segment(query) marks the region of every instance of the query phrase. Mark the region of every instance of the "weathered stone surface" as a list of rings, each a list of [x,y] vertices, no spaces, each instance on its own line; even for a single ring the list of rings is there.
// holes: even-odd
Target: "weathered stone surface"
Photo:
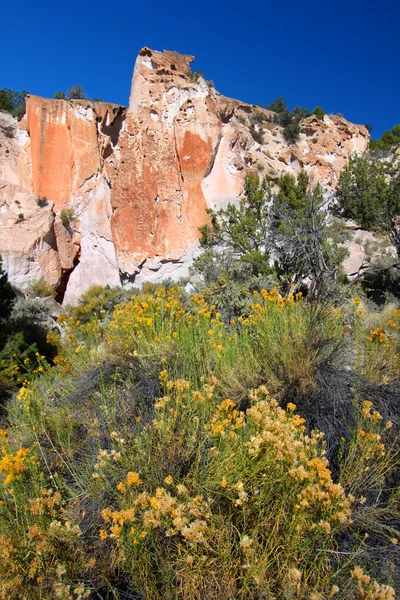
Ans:
[[[375,266],[388,266],[393,264],[396,260],[396,252],[389,239],[385,234],[380,234],[364,230],[358,228],[357,224],[351,221],[346,222],[351,239],[346,243],[346,247],[349,252],[349,256],[344,260],[343,265],[344,271],[351,280],[356,277],[366,269]]]
[[[22,287],[31,279],[43,277],[57,289],[66,302],[73,303],[86,288],[94,284],[139,283],[146,280],[158,281],[168,276],[177,277],[186,273],[199,236],[198,227],[207,222],[206,208],[226,206],[228,202],[237,202],[243,190],[244,176],[250,169],[277,179],[284,171],[297,174],[303,167],[313,180],[332,190],[351,153],[365,151],[370,140],[365,127],[351,124],[339,116],[325,116],[322,121],[313,116],[303,120],[299,142],[288,146],[270,111],[224,97],[202,79],[191,75],[190,67],[193,57],[172,52],[157,52],[144,48],[137,57],[128,109],[112,104],[82,100],[53,100],[32,96],[27,97],[27,114],[19,124],[8,115],[0,112],[0,251],[12,282]],[[64,225],[60,218],[62,209],[72,209],[73,217]],[[264,136],[262,145],[253,139],[250,128]],[[38,196],[49,201],[42,209],[36,202]]]

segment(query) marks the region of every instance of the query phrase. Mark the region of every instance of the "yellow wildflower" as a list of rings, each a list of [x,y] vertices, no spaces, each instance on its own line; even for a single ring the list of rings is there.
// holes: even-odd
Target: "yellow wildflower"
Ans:
[[[122,493],[126,491],[126,486],[123,482],[119,482],[117,486],[117,490]]]
[[[165,370],[165,369],[161,371],[159,375],[159,380],[163,382],[166,382],[168,377],[167,370]]]
[[[137,472],[128,472],[127,476],[126,477],[126,482],[129,488],[130,487],[133,485],[140,485],[142,482]]]

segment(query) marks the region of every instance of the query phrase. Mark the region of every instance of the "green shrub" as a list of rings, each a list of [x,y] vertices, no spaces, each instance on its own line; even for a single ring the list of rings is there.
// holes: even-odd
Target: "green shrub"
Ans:
[[[5,341],[5,333],[7,322],[11,314],[16,298],[16,294],[8,280],[8,276],[2,267],[2,259],[0,255],[0,350]]]
[[[8,88],[3,88],[5,89],[0,90],[0,109],[10,113],[19,120],[24,116],[25,112],[25,98],[28,92],[24,90],[21,92],[17,92]]]
[[[257,143],[262,144],[263,144],[263,138],[262,131],[256,129],[254,125],[255,124],[252,124],[249,130],[253,138]]]
[[[75,99],[87,99],[87,96],[83,88],[80,84],[75,84],[67,90],[67,98],[68,100]]]
[[[60,91],[56,91],[54,95],[54,98],[57,99],[67,99],[65,92]]]
[[[316,107],[315,107],[312,113],[314,115],[318,118],[318,119],[323,120],[325,113],[324,109],[322,107],[318,106]]]
[[[101,286],[97,285],[90,287],[79,299],[78,305],[70,309],[70,316],[83,323],[87,322],[94,318],[104,320],[108,317],[111,317],[114,307],[121,302],[129,299],[132,294],[132,290],[124,290],[120,287]]]
[[[96,315],[84,324],[65,316],[60,321],[65,337],[54,367],[23,388],[10,406],[7,431],[1,430],[0,471],[0,598],[40,600],[59,596],[76,600],[91,594],[106,598],[142,597],[157,600],[168,596],[177,600],[280,598],[378,598],[395,599],[392,584],[399,516],[394,479],[399,463],[395,432],[370,402],[361,403],[348,386],[351,417],[342,412],[334,382],[325,393],[330,397],[332,410],[349,427],[332,462],[313,418],[319,406],[309,406],[310,423],[302,419],[302,407],[278,405],[284,388],[291,382],[291,389],[314,390],[320,384],[316,364],[331,370],[327,340],[364,336],[363,316],[358,314],[360,299],[340,310],[330,307],[316,320],[314,308],[293,294],[283,297],[275,290],[255,294],[245,317],[226,327],[213,307],[198,293],[187,302],[176,287],[169,290],[151,287],[116,307],[113,319],[103,327]],[[374,351],[386,351],[378,331],[373,337]],[[356,352],[349,352],[350,368],[358,360]]]
[[[298,106],[296,106],[293,112],[290,112],[283,97],[278,99],[274,101],[268,106],[266,108],[277,113],[275,117],[274,121],[283,127],[283,134],[287,142],[291,144],[295,142],[299,138],[300,130],[300,121],[310,115],[308,109]]]
[[[392,128],[392,130],[388,130],[383,133],[380,139],[370,141],[370,151],[390,151],[394,147],[400,144],[400,123]]]
[[[298,122],[293,121],[287,125],[283,130],[283,134],[285,138],[288,143],[293,143],[299,138],[300,130],[300,126]]]
[[[56,292],[52,286],[44,279],[38,279],[40,280],[31,281],[29,284],[29,289],[30,293],[34,296],[43,298],[51,296],[52,297],[56,297]]]
[[[386,180],[385,167],[382,162],[373,160],[369,157],[361,157],[354,155],[350,159],[348,164],[341,173],[337,190],[337,196],[341,215],[354,220],[364,228],[378,231],[384,229],[386,213],[385,208],[389,192],[389,186]]]
[[[283,290],[287,291],[292,284],[299,289],[308,279],[310,282],[308,288],[309,297],[314,299],[333,298],[338,292],[342,262],[348,253],[335,242],[332,228],[328,222],[327,204],[319,184],[311,189],[308,175],[303,170],[296,179],[289,174],[284,174],[278,181],[280,192],[274,196],[271,208],[269,240],[271,251],[275,258],[275,267]]]
[[[44,197],[37,197],[36,200],[37,205],[41,208],[45,207],[47,204],[47,199]]]
[[[60,218],[62,222],[65,227],[69,227],[72,223],[74,218],[74,209],[72,208],[63,208],[60,213]]]
[[[4,335],[3,342],[0,348],[0,380],[2,384],[4,395],[15,386],[20,386],[25,382],[29,382],[34,376],[48,368],[49,364],[56,354],[56,347],[54,341],[47,338],[48,332],[47,327],[49,319],[48,312],[44,306],[38,300],[20,299],[15,303],[11,314],[5,323],[3,330]]]
[[[204,74],[198,70],[197,70],[193,72],[189,69],[186,73],[186,76],[191,82],[196,83],[199,78],[203,78],[204,80]]]
[[[339,280],[341,263],[346,253],[334,241],[327,217],[326,204],[320,188],[309,189],[309,177],[302,171],[297,179],[287,174],[278,180],[279,192],[275,195],[267,176],[261,181],[257,175],[248,175],[245,180],[245,194],[238,207],[231,205],[219,211],[208,210],[212,225],[200,228],[202,235],[200,244],[209,251],[194,261],[193,270],[201,274],[209,292],[213,291],[217,305],[226,315],[231,302],[232,313],[243,308],[242,303],[250,291],[279,281],[285,294],[291,285],[301,286],[303,281],[310,279],[309,289],[313,298],[335,292]],[[269,259],[274,256],[275,264]]]

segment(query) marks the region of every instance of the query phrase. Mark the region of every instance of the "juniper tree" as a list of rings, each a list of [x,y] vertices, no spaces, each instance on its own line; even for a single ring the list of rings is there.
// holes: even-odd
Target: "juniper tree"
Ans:
[[[254,276],[265,275],[271,271],[268,244],[269,212],[268,208],[272,199],[272,188],[269,179],[265,176],[261,181],[257,175],[248,175],[245,180],[244,195],[238,206],[229,203],[228,208],[215,211],[211,209],[207,211],[211,220],[211,226],[207,225],[200,228],[201,236],[200,244],[204,248],[211,249],[217,254],[230,254],[234,260],[239,260],[247,265],[249,273]]]
[[[305,172],[300,172],[298,179],[286,174],[278,180],[279,191],[274,194],[272,185],[268,178],[261,180],[255,175],[246,176],[244,196],[238,206],[231,205],[218,211],[208,210],[212,224],[201,228],[201,245],[207,251],[194,262],[194,269],[202,274],[207,287],[212,286],[214,295],[222,293],[238,294],[238,288],[231,285],[233,281],[241,285],[241,293],[247,284],[247,291],[257,288],[262,279],[280,283],[282,291],[287,292],[291,285],[299,286],[309,283],[310,298],[324,298],[337,284],[341,263],[346,253],[345,249],[339,249],[333,238],[328,221],[327,207],[320,186],[310,189],[309,177]]]
[[[309,176],[303,170],[298,176],[297,181],[291,174],[286,174],[281,177],[278,183],[280,191],[274,198],[270,212],[269,247],[275,259],[275,267],[283,288],[287,290],[289,285],[301,286],[305,282],[309,283],[309,294],[311,298],[322,299],[335,293],[340,273],[340,267],[347,251],[336,244],[334,238],[332,229],[329,223],[329,215],[327,209],[327,201],[323,196],[321,186],[310,187]]]

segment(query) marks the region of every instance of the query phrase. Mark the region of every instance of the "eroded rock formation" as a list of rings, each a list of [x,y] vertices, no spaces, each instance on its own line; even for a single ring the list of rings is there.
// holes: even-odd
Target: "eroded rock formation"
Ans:
[[[250,169],[277,179],[285,170],[295,174],[303,168],[326,188],[334,189],[341,171],[352,152],[364,152],[369,144],[368,131],[362,126],[353,125],[340,116],[309,117],[302,122],[302,131],[296,144],[288,146],[279,127],[273,123],[271,111],[224,97],[200,77],[196,78],[189,70],[193,57],[172,52],[156,52],[144,48],[136,60],[128,108],[106,103],[81,100],[52,100],[28,95],[26,115],[19,124],[6,114],[0,112],[0,252],[11,281],[22,287],[31,280],[43,277],[57,289],[64,302],[73,302],[92,284],[140,283],[145,280],[157,281],[169,276],[176,277],[185,273],[199,237],[198,228],[207,221],[206,207],[219,207],[238,200],[243,189],[244,176]],[[262,133],[263,144],[254,141],[250,130]]]

